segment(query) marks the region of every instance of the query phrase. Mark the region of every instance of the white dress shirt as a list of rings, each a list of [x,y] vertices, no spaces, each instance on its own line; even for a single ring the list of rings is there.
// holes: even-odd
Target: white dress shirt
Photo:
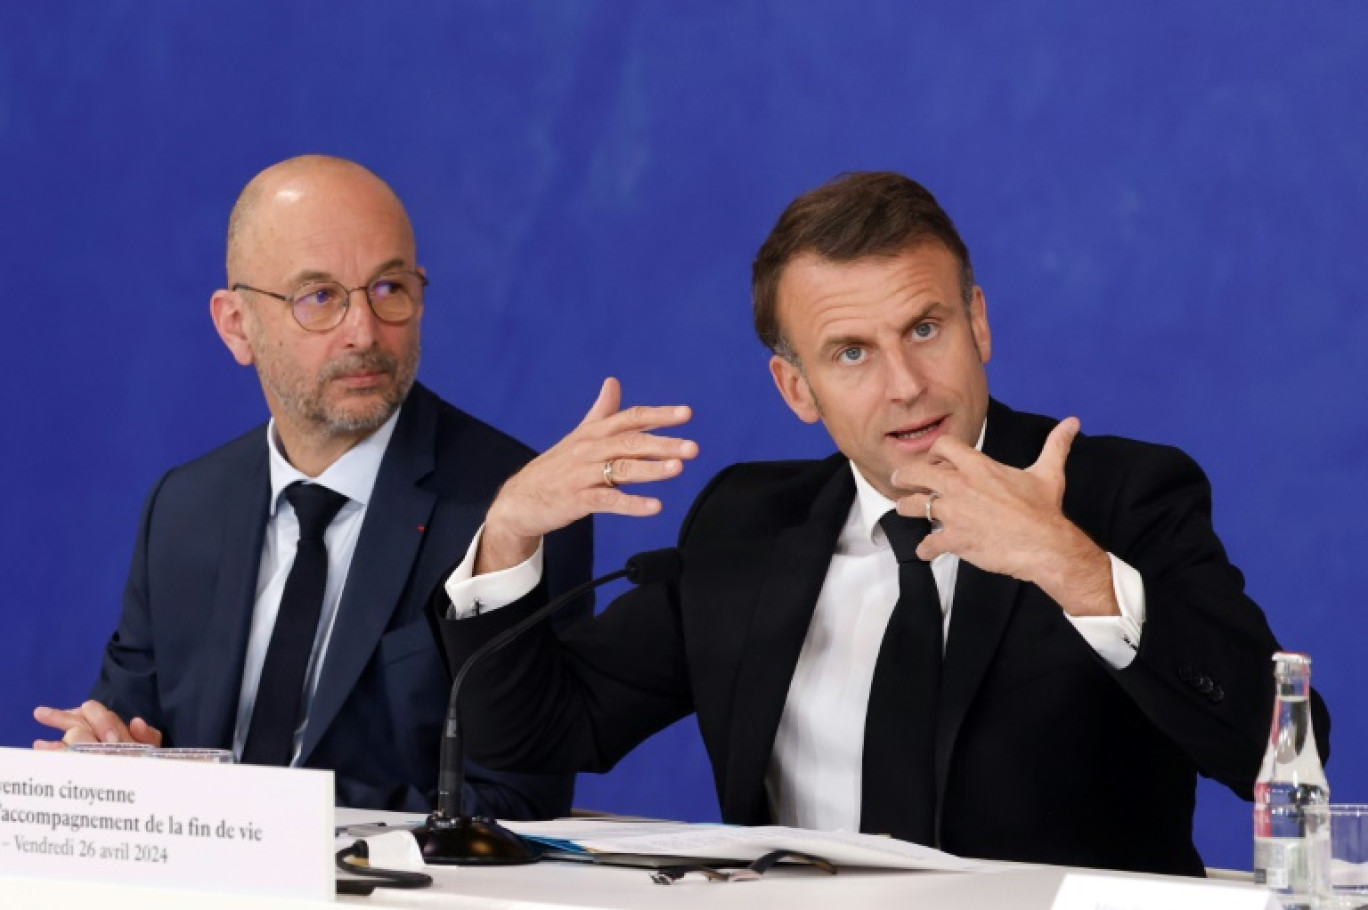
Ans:
[[[857,494],[838,539],[791,682],[766,777],[766,787],[776,824],[824,830],[859,830],[865,717],[875,666],[885,630],[899,595],[898,566],[878,520],[895,505],[875,490],[852,463]],[[1138,572],[1110,554],[1114,590],[1123,616],[1077,618],[1064,614],[1105,661],[1119,669],[1132,660],[1144,620],[1144,588]],[[944,553],[931,562],[943,616],[943,640],[948,636],[959,557]]]
[[[773,816],[777,824],[823,830],[858,830],[860,818],[864,724],[873,674],[883,635],[899,594],[897,562],[878,522],[895,504],[876,491],[852,464],[857,494],[839,536],[791,682],[765,782]],[[1113,586],[1121,617],[1067,617],[1094,650],[1117,670],[1129,665],[1138,647],[1145,617],[1144,581],[1134,568],[1110,554]],[[533,590],[542,575],[542,546],[527,561],[508,569],[473,578],[473,570],[483,528],[444,587],[451,601],[449,617],[461,619],[510,604]],[[944,636],[948,635],[959,556],[942,553],[931,564],[941,601]]]
[[[279,609],[285,583],[294,561],[299,536],[298,522],[292,506],[283,494],[284,489],[296,481],[315,482],[348,498],[323,536],[328,555],[328,572],[323,604],[305,681],[306,695],[292,750],[292,764],[297,760],[309,710],[360,531],[381,463],[398,418],[398,410],[384,425],[344,454],[316,478],[309,478],[289,463],[281,452],[273,419],[267,430],[271,497],[244,666],[233,744],[234,754],[240,759],[247,736],[261,673]]]

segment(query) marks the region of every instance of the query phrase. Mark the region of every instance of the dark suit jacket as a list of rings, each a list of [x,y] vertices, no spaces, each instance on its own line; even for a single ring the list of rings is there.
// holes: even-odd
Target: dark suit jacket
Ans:
[[[936,749],[937,846],[962,855],[1201,875],[1203,865],[1190,840],[1196,774],[1214,777],[1249,799],[1267,738],[1273,697],[1271,655],[1278,647],[1260,609],[1242,594],[1242,576],[1229,562],[1210,524],[1209,485],[1198,467],[1178,450],[1109,437],[1078,437],[1068,461],[1064,512],[1103,547],[1137,568],[1145,582],[1147,617],[1139,653],[1127,669],[1115,671],[1090,648],[1054,603],[1036,587],[961,563],[944,660]],[[524,647],[510,648],[471,685],[484,701],[466,729],[476,756],[497,767],[607,769],[647,735],[694,711],[714,770],[724,821],[746,825],[771,821],[764,781],[787,691],[840,528],[853,501],[854,483],[844,456],[824,460],[738,465],[719,474],[698,498],[680,534],[683,572],[676,584],[641,587],[616,600],[600,617],[568,630],[558,644],[549,629]],[[1021,468],[1033,463],[1055,421],[1012,411],[993,402],[983,451],[999,461]],[[483,617],[442,623],[452,663],[530,608],[532,597]],[[1329,720],[1317,698],[1316,724],[1324,752]]]
[[[534,455],[528,448],[415,385],[405,402],[377,476],[311,707],[298,764],[335,770],[339,805],[424,812],[434,805],[441,729],[451,681],[423,604],[465,552],[500,484]],[[170,744],[231,748],[269,502],[268,452],[264,426],[162,477],[145,504],[119,622],[91,695],[127,719],[138,715],[162,730]],[[469,767],[468,807],[503,817],[524,818],[564,814],[570,807],[573,777],[565,774],[546,777],[496,774]],[[589,577],[592,558],[591,527],[581,522],[546,544],[550,587],[563,590]]]

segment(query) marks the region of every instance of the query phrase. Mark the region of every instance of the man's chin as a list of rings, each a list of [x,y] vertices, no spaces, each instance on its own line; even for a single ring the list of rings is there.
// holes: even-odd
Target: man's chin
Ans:
[[[368,433],[377,429],[386,422],[398,408],[399,403],[387,396],[371,395],[367,396],[349,396],[349,400],[334,404],[326,409],[321,422],[331,431],[337,433]]]
[[[381,381],[358,388],[339,382],[331,382],[323,388],[315,414],[316,422],[334,433],[354,434],[371,432],[383,425],[400,407],[412,385],[412,378],[405,382],[403,378],[386,373]]]

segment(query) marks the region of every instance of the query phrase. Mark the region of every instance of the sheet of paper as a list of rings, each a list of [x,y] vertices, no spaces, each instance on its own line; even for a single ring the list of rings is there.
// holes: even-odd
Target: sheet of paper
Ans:
[[[551,822],[509,825],[520,834],[574,841],[580,846],[594,851],[752,860],[779,848],[817,855],[839,865],[918,870],[963,871],[987,871],[997,868],[994,864],[960,858],[940,851],[896,839],[849,832],[831,832],[776,826],[750,827],[618,820],[568,819]]]

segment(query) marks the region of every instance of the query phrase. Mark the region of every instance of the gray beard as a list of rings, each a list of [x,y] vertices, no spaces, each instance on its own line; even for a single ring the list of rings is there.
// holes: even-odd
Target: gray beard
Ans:
[[[416,343],[410,355],[403,361],[374,347],[367,351],[347,356],[328,364],[320,374],[311,389],[287,388],[275,383],[270,383],[272,391],[286,411],[296,414],[329,435],[373,432],[385,423],[403,403],[414,382],[420,356],[420,346]],[[329,382],[341,376],[359,370],[369,370],[387,373],[395,377],[392,387],[371,409],[359,412],[334,408],[325,397],[324,391]]]

